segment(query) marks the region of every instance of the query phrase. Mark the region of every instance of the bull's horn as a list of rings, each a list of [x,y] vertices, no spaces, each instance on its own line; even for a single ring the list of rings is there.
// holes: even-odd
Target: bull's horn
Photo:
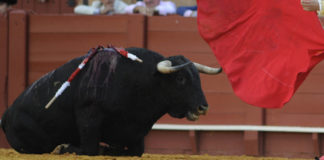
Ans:
[[[172,66],[172,62],[168,60],[166,60],[159,62],[157,65],[157,70],[162,73],[165,74],[169,74],[180,70],[189,64],[190,64],[190,62],[183,64],[175,66]]]
[[[222,68],[214,68],[210,67],[197,63],[194,62],[194,64],[198,71],[202,73],[214,75],[212,74],[218,74],[222,72]]]

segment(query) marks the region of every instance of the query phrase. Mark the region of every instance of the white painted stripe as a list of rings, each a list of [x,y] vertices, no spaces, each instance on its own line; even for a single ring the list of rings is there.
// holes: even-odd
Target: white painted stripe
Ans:
[[[127,54],[127,58],[128,58],[134,61],[137,59],[137,56],[133,54],[129,53]]]
[[[185,131],[189,130],[202,131],[251,131],[272,132],[288,132],[307,133],[324,133],[324,127],[308,127],[288,126],[271,126],[251,125],[190,125],[170,124],[155,124],[152,129],[155,130],[170,130]]]
[[[80,63],[82,64],[79,64],[78,68],[81,70],[85,65],[85,63]]]
[[[70,82],[66,81],[67,82],[64,82],[57,92],[56,91],[55,97],[57,97],[61,95],[66,88],[70,86]]]

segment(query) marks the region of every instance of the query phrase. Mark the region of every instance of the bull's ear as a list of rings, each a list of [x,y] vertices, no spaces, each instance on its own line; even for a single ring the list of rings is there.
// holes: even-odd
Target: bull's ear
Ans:
[[[182,69],[191,63],[192,62],[186,62],[188,63],[178,65],[176,66],[172,66],[172,62],[169,60],[164,60],[160,62],[157,65],[157,70],[161,73],[165,74],[169,74],[180,70]]]

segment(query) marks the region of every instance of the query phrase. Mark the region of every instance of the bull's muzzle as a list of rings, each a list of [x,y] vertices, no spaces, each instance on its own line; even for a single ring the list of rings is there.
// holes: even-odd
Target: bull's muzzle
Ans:
[[[198,110],[194,112],[190,111],[187,113],[186,118],[191,121],[195,121],[198,120],[200,115],[205,115],[207,113],[208,107],[209,106],[200,106],[196,109]]]

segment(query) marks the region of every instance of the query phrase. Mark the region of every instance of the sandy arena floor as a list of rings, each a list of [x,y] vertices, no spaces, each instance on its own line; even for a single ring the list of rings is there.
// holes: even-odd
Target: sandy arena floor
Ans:
[[[306,160],[304,159],[299,159],[277,158],[263,158],[259,157],[237,156],[220,156],[198,155],[167,155],[149,154],[145,154],[141,157],[122,157],[100,156],[79,156],[72,154],[57,155],[47,154],[35,155],[37,154],[20,154],[11,149],[0,149],[0,160]],[[307,159],[310,160],[314,160],[312,159]]]

